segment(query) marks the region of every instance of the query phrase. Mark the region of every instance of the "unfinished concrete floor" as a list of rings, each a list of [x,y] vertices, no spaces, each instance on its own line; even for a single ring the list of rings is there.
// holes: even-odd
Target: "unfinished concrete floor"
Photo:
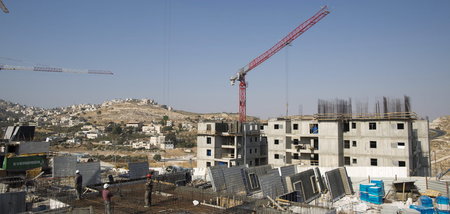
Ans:
[[[113,214],[128,213],[198,213],[202,214],[221,213],[223,210],[207,206],[201,205],[194,206],[192,201],[203,197],[192,192],[181,192],[174,187],[166,186],[161,186],[155,185],[154,190],[155,190],[152,199],[152,206],[148,207],[149,208],[144,207],[144,183],[140,184],[126,185],[119,187],[110,188],[114,195],[113,200]],[[94,194],[91,194],[78,201],[74,200],[69,203],[72,207],[87,207],[92,206],[95,213],[104,213],[104,203],[99,192]],[[161,189],[161,194],[156,192]]]

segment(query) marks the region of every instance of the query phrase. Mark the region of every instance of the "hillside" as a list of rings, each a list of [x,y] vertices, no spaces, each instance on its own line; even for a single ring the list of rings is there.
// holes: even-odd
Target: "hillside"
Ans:
[[[113,122],[118,123],[122,122],[126,123],[131,122],[139,122],[148,123],[154,121],[160,121],[164,116],[168,116],[170,120],[178,122],[176,123],[187,122],[196,123],[203,120],[238,120],[238,115],[233,113],[213,113],[205,114],[176,110],[169,110],[159,105],[140,105],[135,103],[125,102],[123,103],[117,103],[107,106],[102,106],[96,111],[86,112],[79,116],[81,116],[91,123],[100,124],[105,124],[109,122]],[[249,120],[255,120],[256,118],[250,116]]]
[[[450,116],[444,116],[436,119],[430,123],[430,130],[436,133],[437,137],[433,138],[430,138],[431,153],[432,165],[433,175],[437,172],[442,172],[442,171],[450,168]],[[436,159],[436,164],[435,162]]]
[[[166,106],[158,104],[154,101],[149,99],[126,99],[124,100],[115,100],[107,101],[101,104],[82,104],[50,109],[46,109],[34,107],[30,107],[1,100],[0,101],[0,122],[6,123],[10,117],[9,123],[20,121],[23,122],[41,122],[41,124],[49,124],[63,120],[67,122],[68,118],[74,119],[95,124],[106,124],[110,122],[120,123],[139,122],[145,123],[158,122],[162,120],[164,116],[168,116],[169,119],[175,123],[188,123],[195,124],[200,121],[211,120],[224,121],[238,120],[238,114],[234,113],[197,113],[180,110],[176,110]],[[258,120],[255,117],[248,116],[248,121]]]

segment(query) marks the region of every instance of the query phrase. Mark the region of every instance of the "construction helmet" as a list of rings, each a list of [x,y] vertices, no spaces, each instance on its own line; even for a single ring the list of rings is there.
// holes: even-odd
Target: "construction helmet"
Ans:
[[[109,184],[105,183],[103,187],[105,188],[103,189],[107,189],[109,186]]]

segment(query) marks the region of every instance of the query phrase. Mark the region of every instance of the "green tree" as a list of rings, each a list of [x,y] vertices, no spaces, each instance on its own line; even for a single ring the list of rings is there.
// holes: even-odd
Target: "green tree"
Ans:
[[[118,135],[122,134],[122,130],[123,131],[120,125],[116,125],[116,123],[112,129],[112,133]]]
[[[160,159],[162,159],[160,154],[155,154],[153,157],[154,160],[158,162],[162,160]]]

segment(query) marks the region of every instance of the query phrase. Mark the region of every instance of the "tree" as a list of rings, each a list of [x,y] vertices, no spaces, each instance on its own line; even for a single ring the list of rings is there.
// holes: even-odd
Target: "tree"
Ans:
[[[115,134],[119,135],[122,134],[122,129],[120,125],[114,125],[114,127],[112,129],[112,133]]]
[[[160,154],[155,154],[153,157],[154,160],[158,162],[162,160],[160,159],[162,159]]]

